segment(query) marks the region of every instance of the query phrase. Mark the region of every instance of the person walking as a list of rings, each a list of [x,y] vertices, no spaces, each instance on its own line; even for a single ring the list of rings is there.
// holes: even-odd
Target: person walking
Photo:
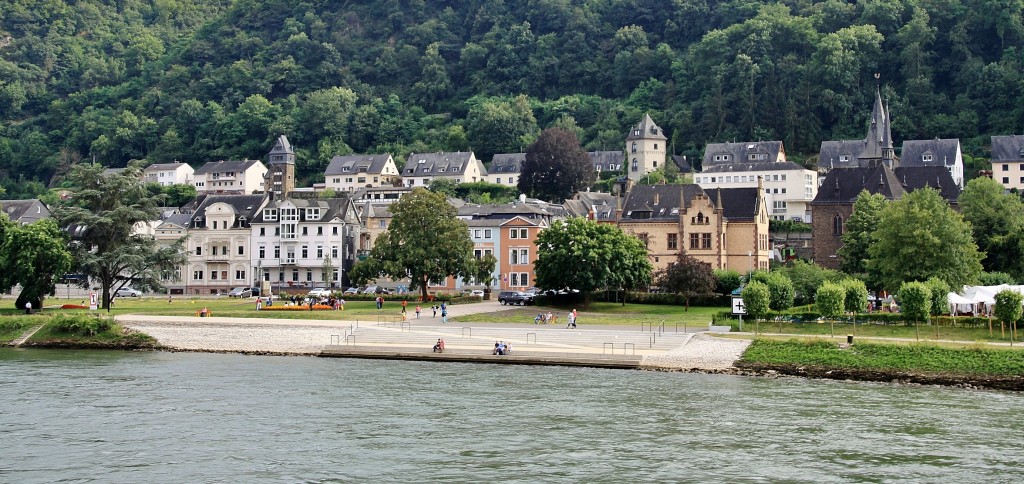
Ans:
[[[438,308],[436,304],[432,304],[431,306],[432,312],[432,317],[436,319],[437,315]]]
[[[447,309],[444,303],[442,303],[441,307],[442,323],[445,324],[447,323],[447,318],[448,312],[447,314]]]
[[[416,319],[419,319],[420,317],[421,307],[418,303],[415,309]]]
[[[25,303],[25,307],[26,315],[30,315],[31,313],[32,308],[32,304],[30,300]]]
[[[404,316],[407,312],[407,307],[408,303],[407,300],[403,299],[401,305],[401,312],[403,315]]]

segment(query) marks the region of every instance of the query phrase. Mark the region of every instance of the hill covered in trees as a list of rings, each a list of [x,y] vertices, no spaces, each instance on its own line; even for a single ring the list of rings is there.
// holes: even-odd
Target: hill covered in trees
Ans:
[[[419,0],[351,1],[301,0],[7,0],[0,13],[0,177],[9,197],[35,195],[82,158],[117,167],[142,157],[153,162],[186,161],[195,166],[218,159],[263,157],[275,137],[285,133],[297,149],[299,178],[316,182],[331,156],[352,152],[393,152],[398,160],[411,151],[473,150],[486,162],[492,153],[523,151],[544,127],[557,126],[573,130],[587,149],[620,149],[628,128],[648,112],[667,131],[673,153],[698,155],[708,141],[782,139],[791,158],[815,154],[822,139],[862,138],[879,72],[883,94],[891,107],[895,140],[941,137],[961,137],[967,154],[985,158],[989,135],[1024,132],[1024,0],[789,0],[778,2],[747,0],[471,0],[438,2]]]

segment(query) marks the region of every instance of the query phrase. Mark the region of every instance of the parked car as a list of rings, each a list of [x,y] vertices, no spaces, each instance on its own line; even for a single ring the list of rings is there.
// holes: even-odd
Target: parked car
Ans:
[[[375,294],[379,292],[379,287],[375,285],[369,285],[371,286],[366,286],[361,292],[361,294]]]
[[[499,303],[503,305],[529,305],[533,303],[534,299],[533,295],[524,292],[514,291],[504,291],[499,294],[498,299]]]
[[[310,297],[317,297],[315,298],[323,297],[327,297],[331,295],[332,291],[327,288],[315,288],[310,291],[307,295]]]
[[[484,291],[482,290],[473,290],[470,292],[470,296],[483,297],[484,295]]]
[[[253,293],[253,288],[233,288],[230,293],[226,293],[228,298],[247,298],[252,297]]]
[[[122,287],[115,292],[115,296],[120,297],[139,297],[142,295],[141,291],[132,288],[126,287]]]
[[[355,287],[349,287],[342,293],[345,295],[354,295],[359,293],[359,288]]]
[[[251,290],[251,295],[255,297],[260,297],[261,295],[261,291],[260,287],[252,287]]]

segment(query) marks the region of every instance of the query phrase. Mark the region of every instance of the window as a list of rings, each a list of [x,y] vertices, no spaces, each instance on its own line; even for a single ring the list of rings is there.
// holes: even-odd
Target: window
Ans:
[[[931,154],[926,154],[922,155],[922,161],[925,162],[929,162],[933,161],[933,155]]]
[[[838,214],[834,214],[833,221],[833,235],[841,236],[843,233],[843,220],[842,216]]]
[[[306,280],[307,282],[311,282],[313,279],[313,275],[312,270],[311,268],[307,268],[306,271]]]
[[[1009,165],[1007,164],[1002,164],[1002,171],[1009,171]]]
[[[637,143],[635,142],[633,142],[631,147],[631,151],[632,153],[636,153],[637,151]]]
[[[198,270],[193,272],[193,280],[203,280],[203,271],[198,271]]]
[[[266,234],[265,227],[260,227],[259,235],[261,236],[265,236]]]
[[[216,271],[211,271],[211,272],[210,276],[211,280],[218,280],[218,272]]]
[[[637,170],[638,172],[638,163],[637,159],[633,159],[632,162],[632,171],[636,172]]]
[[[244,270],[236,270],[235,276],[235,280],[245,280],[246,278],[246,274]]]
[[[671,250],[676,250],[678,247],[678,234],[674,233],[669,233],[671,234],[667,234],[667,248]]]
[[[379,228],[384,229],[388,228],[387,227],[387,221],[385,220],[380,220],[378,224]]]
[[[295,208],[280,208],[281,214],[281,221],[298,221],[298,210]]]
[[[264,220],[269,221],[276,221],[277,219],[277,210],[275,209],[265,209],[264,212]]]
[[[285,239],[296,239],[296,224],[284,224],[281,226],[282,230],[281,237]]]
[[[702,212],[698,212],[696,216],[691,218],[691,223],[695,225],[705,225],[709,224],[710,220],[709,218],[704,216]]]
[[[280,259],[280,253],[281,255],[280,246],[274,246],[274,258],[276,259]]]
[[[510,231],[510,239],[528,239],[528,234],[527,229],[523,228],[512,228]]]
[[[274,232],[275,236],[280,236],[280,227],[275,227],[275,228]]]
[[[266,250],[265,246],[260,246],[258,250],[258,258],[260,259],[264,259],[265,257],[265,250]]]
[[[302,227],[302,234],[303,236],[307,236],[308,234],[308,227],[304,227],[306,226]]]
[[[301,248],[301,258],[304,259],[308,258],[308,246],[304,245]]]
[[[335,226],[333,227],[332,228],[332,235],[337,236],[338,234],[338,228],[339,227]]]
[[[847,162],[850,160],[850,156],[848,155],[840,155],[839,157],[839,161],[842,162]]]
[[[772,204],[773,213],[785,213],[787,209],[787,201],[773,201]]]
[[[694,250],[699,249],[700,239],[700,234],[695,233],[691,233],[689,236],[689,248]]]
[[[213,223],[213,229],[217,229],[218,227],[218,223],[219,222],[215,221]]]
[[[331,257],[336,260],[338,257],[338,246],[332,246],[331,251]]]
[[[244,255],[244,246],[240,245],[237,248],[237,255],[241,256]]]
[[[712,243],[711,233],[701,233],[701,249],[711,249]]]
[[[639,240],[644,244],[645,248],[649,248],[649,234],[647,233],[640,233],[636,235]]]
[[[298,281],[299,273],[297,268],[292,270],[292,281]]]
[[[213,246],[212,249],[212,255],[215,256],[216,256],[218,252],[218,248],[217,246]]]
[[[195,255],[200,256],[202,255],[202,248],[201,246],[197,246],[195,250]]]
[[[323,234],[323,227],[317,227],[317,234],[318,236],[322,236]]]
[[[476,238],[481,238],[481,234],[482,232],[480,229],[476,229],[475,228],[473,237]]]
[[[492,238],[491,229],[485,229],[484,232],[484,237],[487,238]]]
[[[510,286],[517,287],[524,287],[529,286],[528,273],[510,273]]]
[[[317,259],[323,259],[323,246],[317,246]]]
[[[529,258],[529,249],[523,248],[515,248],[510,250],[510,264],[515,265],[521,265],[530,263]]]
[[[1009,177],[1003,177],[1002,179],[1002,183],[1005,185],[1009,184]]]

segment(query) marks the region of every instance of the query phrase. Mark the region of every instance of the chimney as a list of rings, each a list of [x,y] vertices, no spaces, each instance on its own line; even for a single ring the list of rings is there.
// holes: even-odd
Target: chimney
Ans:
[[[653,204],[655,205],[659,205],[660,200],[660,196],[658,192],[656,192],[655,191]]]

